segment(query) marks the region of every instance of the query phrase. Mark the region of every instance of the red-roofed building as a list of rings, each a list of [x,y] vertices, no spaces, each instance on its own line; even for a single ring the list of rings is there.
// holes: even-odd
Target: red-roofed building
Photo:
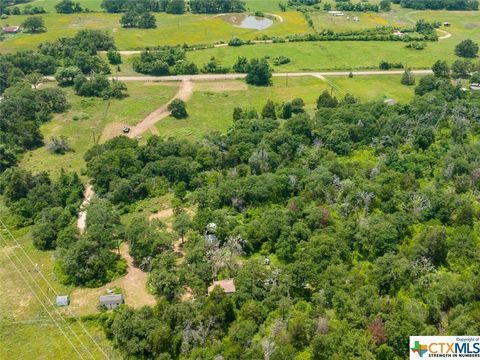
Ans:
[[[20,31],[20,27],[18,26],[5,26],[7,27],[3,27],[3,32],[13,34],[18,33]]]
[[[236,289],[235,287],[234,280],[232,279],[224,279],[226,280],[214,281],[213,284],[209,287],[208,288],[208,294],[210,294],[214,289],[214,288],[218,286],[222,288],[227,295],[231,295],[231,294],[235,293]]]

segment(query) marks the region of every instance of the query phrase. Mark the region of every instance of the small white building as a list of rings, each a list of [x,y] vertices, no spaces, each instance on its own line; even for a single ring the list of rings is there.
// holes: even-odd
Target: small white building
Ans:
[[[343,12],[339,11],[328,11],[328,14],[335,17],[345,16],[345,14]]]
[[[69,296],[67,295],[61,295],[56,297],[56,306],[61,307],[68,306],[69,304]]]

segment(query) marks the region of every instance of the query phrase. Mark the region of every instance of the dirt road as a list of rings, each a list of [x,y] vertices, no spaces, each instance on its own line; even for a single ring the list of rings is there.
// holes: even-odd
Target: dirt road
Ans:
[[[246,77],[246,74],[242,73],[230,73],[226,74],[209,74],[187,75],[157,76],[127,76],[111,77],[111,79],[116,79],[127,82],[129,81],[158,82],[187,81],[187,82],[198,81],[208,81],[231,80],[242,79]],[[312,71],[302,72],[281,72],[272,74],[273,77],[306,77],[311,76],[315,77],[342,76],[347,76],[351,73],[355,76],[389,75],[399,75],[403,74],[404,70],[389,70],[385,71],[377,70],[372,71],[328,71],[316,72]],[[433,73],[431,69],[424,69],[420,70],[412,70],[413,75],[429,75]],[[51,80],[55,80],[53,76],[47,76],[46,79]]]
[[[152,307],[156,302],[154,296],[148,292],[146,286],[148,278],[148,274],[133,266],[133,260],[129,253],[129,246],[125,242],[120,249],[120,253],[127,263],[127,274],[99,288],[78,288],[73,291],[70,296],[71,300],[70,308],[77,314],[82,315],[97,312],[97,307],[99,300],[99,296],[106,295],[108,289],[121,288],[126,304],[132,307],[137,308],[147,305]]]
[[[170,111],[168,110],[168,106],[173,100],[178,99],[182,100],[186,102],[189,100],[193,93],[193,84],[189,79],[183,80],[180,88],[176,95],[166,104],[156,110],[150,114],[143,120],[132,128],[128,134],[128,137],[134,138],[142,134],[148,130],[153,129],[156,123],[170,115]]]
[[[117,80],[124,81],[163,82],[180,81],[184,82],[203,81],[212,81],[244,79],[247,75],[243,73],[229,73],[227,74],[209,74],[187,75],[157,76],[119,76]],[[306,77],[310,76],[315,77],[342,76],[347,76],[351,73],[355,76],[389,75],[400,75],[404,73],[404,70],[388,70],[386,71],[376,70],[374,71],[337,71],[315,72],[288,72],[273,73],[272,77]],[[413,75],[429,75],[433,73],[431,69],[426,69],[422,70],[412,70]]]
[[[86,227],[86,217],[87,215],[86,208],[94,195],[93,189],[91,184],[87,184],[87,185],[84,192],[84,199],[81,205],[81,210],[78,217],[77,222],[77,227],[82,235],[85,231]]]
[[[444,30],[439,29],[435,29],[439,32],[445,35],[439,37],[438,39],[440,40],[444,40],[452,37],[452,34]]]

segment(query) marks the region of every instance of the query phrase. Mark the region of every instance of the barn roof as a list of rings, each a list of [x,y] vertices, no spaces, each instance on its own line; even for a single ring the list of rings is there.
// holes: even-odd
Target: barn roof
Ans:
[[[113,294],[115,295],[110,295],[100,296],[100,304],[104,305],[111,304],[119,304],[123,303],[123,295],[121,294]]]

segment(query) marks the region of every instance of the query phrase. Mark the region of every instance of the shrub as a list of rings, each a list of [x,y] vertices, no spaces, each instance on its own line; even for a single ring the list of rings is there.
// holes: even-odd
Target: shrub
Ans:
[[[458,56],[468,58],[473,58],[477,57],[478,52],[479,48],[478,44],[473,41],[469,39],[467,39],[458,44],[455,48],[455,54]]]
[[[271,85],[272,81],[272,72],[268,63],[266,59],[252,59],[250,62],[246,79],[246,82],[249,84],[259,86],[267,86]]]
[[[47,151],[53,154],[65,154],[66,152],[71,151],[71,149],[68,140],[65,136],[62,136],[58,137],[50,137],[50,138],[47,144]]]
[[[228,43],[229,46],[240,46],[245,44],[245,42],[241,39],[237,37],[232,37]]]
[[[409,86],[415,85],[415,78],[412,72],[407,68],[404,73],[401,80],[401,84]]]
[[[185,102],[179,99],[174,99],[168,106],[168,110],[170,111],[172,116],[177,119],[183,119],[189,116],[186,110],[186,106]]]
[[[290,58],[284,56],[280,56],[272,59],[272,61],[275,66],[279,66],[285,64],[290,63]]]

